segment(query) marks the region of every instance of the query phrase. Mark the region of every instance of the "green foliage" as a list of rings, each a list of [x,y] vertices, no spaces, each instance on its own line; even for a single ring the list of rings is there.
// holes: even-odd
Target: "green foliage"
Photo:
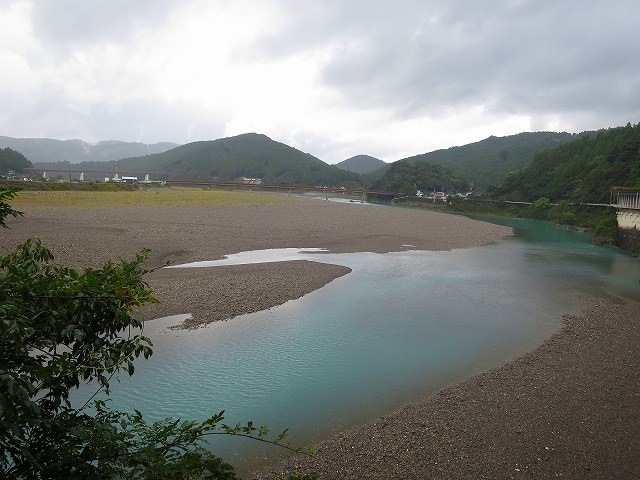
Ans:
[[[629,125],[601,131],[595,136],[584,136],[553,149],[543,151],[536,154],[532,163],[527,167],[511,173],[503,183],[493,188],[491,194],[514,201],[532,201],[541,196],[549,198],[554,202],[565,200],[572,202],[597,203],[608,203],[611,189],[619,187],[640,188],[640,124],[633,126]]]
[[[88,269],[82,274],[68,268],[52,264],[53,255],[37,241],[30,240],[18,247],[16,251],[0,258],[0,338],[2,355],[0,363],[0,408],[2,412],[0,444],[5,454],[0,460],[5,475],[19,478],[30,472],[47,471],[52,461],[61,468],[72,468],[67,464],[75,463],[72,453],[80,451],[74,432],[89,432],[86,415],[76,415],[69,403],[70,390],[79,386],[82,381],[96,380],[102,388],[108,388],[110,378],[121,369],[133,374],[132,359],[140,355],[150,356],[150,341],[139,334],[125,339],[118,335],[124,330],[142,327],[130,314],[133,307],[153,300],[140,278],[143,253],[130,262],[110,263],[100,270]],[[88,453],[89,445],[82,445],[81,452]],[[95,458],[98,450],[89,457]]]
[[[417,192],[417,188],[415,184],[411,184],[410,181],[407,180],[400,189],[400,194],[404,196],[415,196]]]
[[[533,202],[531,206],[535,209],[543,209],[548,208],[551,206],[550,201],[550,199],[545,197],[541,197]]]
[[[545,219],[547,215],[547,211],[551,208],[551,203],[549,198],[545,197],[541,197],[533,202],[527,209],[526,214],[527,218],[539,219],[540,220]]]
[[[11,216],[15,218],[24,214],[12,208],[7,202],[14,198],[19,189],[14,187],[0,187],[0,227],[7,228],[6,221],[6,217]]]
[[[424,162],[441,165],[468,179],[476,190],[484,190],[490,186],[503,180],[509,172],[523,168],[530,164],[536,152],[547,149],[569,142],[578,137],[589,134],[574,135],[567,133],[545,132],[529,132],[505,137],[491,136],[481,141],[462,146],[453,147],[406,158],[409,163]]]
[[[8,147],[4,149],[0,148],[0,173],[7,173],[8,171],[23,172],[24,169],[33,167],[32,163],[19,152],[13,150]]]
[[[613,214],[608,216],[602,216],[596,219],[593,231],[594,235],[594,242],[602,245],[617,246],[620,244],[620,231],[618,225],[617,219]]]
[[[408,185],[414,187],[413,195],[417,189],[427,192],[435,190],[448,192],[457,191],[467,191],[470,183],[450,170],[439,165],[431,164],[419,161],[412,164],[405,160],[401,160],[392,164],[382,178],[375,182],[372,188],[377,190],[401,192]]]
[[[606,246],[619,246],[620,239],[615,208],[574,204],[564,201],[552,204],[545,197],[536,201],[536,207],[532,205],[523,205],[487,200],[454,200],[450,208],[457,212],[464,213],[475,213],[499,215],[521,218],[527,218],[551,222],[555,224],[593,231],[593,243]]]
[[[125,191],[134,191],[142,189],[141,184],[94,181],[72,182],[66,181],[62,182],[54,181],[13,181],[9,184],[19,187],[20,190],[29,191],[97,191],[102,192]],[[156,183],[153,188],[158,188]]]

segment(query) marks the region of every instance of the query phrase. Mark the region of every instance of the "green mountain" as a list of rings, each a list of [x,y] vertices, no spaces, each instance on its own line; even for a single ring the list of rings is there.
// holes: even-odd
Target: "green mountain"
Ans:
[[[8,148],[0,148],[0,173],[7,173],[11,171],[18,173],[22,173],[24,169],[33,167],[32,163],[22,154],[7,147]]]
[[[77,163],[85,161],[105,161],[164,152],[179,145],[173,143],[165,142],[153,144],[145,144],[137,142],[104,141],[93,144],[78,140],[57,140],[45,138],[16,138],[0,136],[0,147],[8,147],[21,153],[32,162],[53,162],[66,161],[72,163]]]
[[[544,196],[552,201],[566,200],[574,202],[595,203],[609,203],[611,189],[618,187],[640,188],[640,124],[633,126],[627,123],[627,126],[602,130],[594,136],[583,136],[553,149],[545,150],[536,154],[530,165],[509,175],[503,183],[492,189],[492,195],[515,201],[533,201]]]
[[[176,147],[164,152],[107,161],[84,161],[75,165],[72,161],[56,162],[34,162],[35,167],[50,170],[49,176],[55,176],[57,170],[65,179],[72,171],[85,171],[85,178],[103,179],[115,173],[140,177],[149,172],[153,180],[213,180],[228,181],[243,178],[260,178],[264,183],[340,186],[370,186],[395,191],[400,177],[424,190],[467,190],[468,186],[480,191],[504,181],[508,174],[528,166],[537,152],[562,145],[577,139],[594,137],[595,131],[576,134],[548,132],[531,132],[503,137],[491,137],[476,143],[430,152],[400,160],[418,166],[412,174],[404,164],[389,174],[392,165],[370,156],[360,155],[346,160],[337,165],[330,166],[313,156],[259,134],[251,133],[210,141],[196,142]],[[51,140],[41,138],[48,146]],[[114,142],[114,149],[122,142]],[[104,146],[113,142],[100,142]],[[443,166],[439,171],[434,165]]]
[[[383,176],[373,184],[372,188],[378,190],[400,192],[407,194],[413,195],[416,189],[425,192],[437,191],[452,192],[465,192],[469,190],[470,182],[449,169],[437,164],[430,164],[422,161],[418,161],[411,163],[406,160],[401,160],[391,164]]]
[[[103,174],[94,176],[100,178],[104,177],[106,172],[117,172],[121,175],[131,175],[140,176],[150,172],[150,179],[163,180],[208,180],[231,181],[243,178],[260,178],[264,183],[310,185],[345,186],[360,183],[360,175],[328,165],[317,158],[286,145],[272,140],[265,135],[251,133],[210,141],[194,142],[174,148],[166,152],[108,162],[84,162],[71,166],[66,161],[51,164],[39,163],[35,164],[36,168],[62,170],[69,169],[91,171]],[[90,178],[87,173],[84,178]]]
[[[463,176],[473,183],[474,188],[484,190],[491,185],[502,182],[508,173],[530,164],[536,152],[563,144],[585,134],[578,134],[547,132],[529,132],[510,136],[500,137],[491,136],[481,141],[465,145],[435,151],[402,159],[410,163],[423,162],[442,165],[449,168],[453,172]]]
[[[361,174],[367,174],[377,170],[387,165],[385,162],[377,158],[367,155],[357,155],[336,164],[336,167],[345,170]]]

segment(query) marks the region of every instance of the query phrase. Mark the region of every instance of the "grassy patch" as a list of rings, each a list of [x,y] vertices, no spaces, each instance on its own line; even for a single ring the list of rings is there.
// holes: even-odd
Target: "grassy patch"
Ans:
[[[240,191],[214,190],[206,190],[187,188],[165,188],[154,190],[89,191],[20,191],[11,204],[18,209],[31,207],[68,207],[81,208],[127,206],[185,206],[208,205],[265,205],[289,203],[291,199],[285,196],[265,193],[259,193]]]

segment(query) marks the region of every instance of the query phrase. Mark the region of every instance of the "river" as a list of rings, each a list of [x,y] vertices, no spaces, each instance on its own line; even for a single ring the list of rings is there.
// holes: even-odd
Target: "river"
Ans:
[[[179,320],[175,317],[147,322],[144,332],[154,341],[154,354],[149,361],[136,361],[136,374],[112,385],[112,407],[123,410],[140,409],[148,420],[169,417],[202,420],[224,408],[229,424],[249,420],[278,432],[288,427],[298,444],[315,441],[333,433],[390,412],[408,402],[414,402],[470,375],[502,364],[535,347],[559,328],[562,314],[579,312],[588,296],[618,296],[640,298],[640,262],[623,253],[589,244],[589,234],[554,227],[545,223],[493,217],[481,219],[513,226],[517,234],[490,245],[446,252],[421,252],[333,254],[282,250],[229,258],[225,263],[303,258],[348,266],[353,272],[310,294],[270,310],[247,315],[191,331],[166,329]],[[244,470],[268,457],[273,460],[281,450],[250,441],[218,437],[212,445],[214,452]],[[73,400],[77,402],[89,397],[91,390],[84,387]]]

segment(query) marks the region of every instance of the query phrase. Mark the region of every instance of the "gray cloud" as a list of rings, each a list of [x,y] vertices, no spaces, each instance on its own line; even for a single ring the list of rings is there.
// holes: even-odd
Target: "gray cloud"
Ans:
[[[497,112],[536,114],[548,112],[567,113],[605,109],[638,116],[640,63],[634,60],[640,53],[640,35],[637,28],[638,4],[633,1],[599,1],[586,3],[577,1],[481,2],[451,1],[447,2],[401,1],[397,2],[329,2],[325,8],[299,12],[291,1],[283,3],[294,12],[290,26],[262,45],[273,55],[290,54],[296,50],[335,44],[332,56],[322,73],[325,84],[342,93],[343,99],[358,108],[387,107],[401,117],[427,114],[438,115],[445,109],[480,103]]]
[[[198,107],[191,105],[185,105],[178,107],[147,100],[141,100],[127,103],[114,112],[102,105],[94,109],[88,119],[87,132],[101,132],[101,137],[93,140],[131,138],[144,143],[154,143],[158,141],[166,141],[178,143],[187,143],[193,141],[217,139],[224,135],[225,119],[216,118],[210,115],[196,114]]]
[[[65,48],[79,44],[96,43],[104,41],[119,43],[126,43],[131,37],[144,28],[161,28],[168,15],[174,10],[180,7],[181,3],[174,0],[119,0],[97,1],[71,0],[33,0],[32,20],[35,35],[42,39],[50,48]]]
[[[640,114],[640,30],[636,25],[640,10],[636,0],[595,0],[587,3],[574,0],[496,0],[481,2],[462,0],[322,0],[267,0],[263,2],[208,0],[30,0],[30,33],[16,33],[16,45],[1,35],[0,56],[13,72],[0,80],[0,94],[6,102],[0,116],[0,134],[18,136],[79,137],[90,141],[105,139],[184,142],[215,138],[247,126],[332,162],[360,153],[387,156],[418,153],[479,140],[481,136],[514,134],[525,129],[578,131],[638,122]],[[209,37],[208,22],[223,18],[215,27],[228,35]],[[431,143],[422,140],[423,129],[431,130]]]
[[[216,139],[224,136],[225,123],[226,119],[199,113],[197,106],[191,105],[174,106],[151,100],[133,100],[117,106],[100,103],[92,106],[85,111],[79,112],[72,108],[61,107],[59,98],[48,97],[41,100],[33,110],[13,119],[20,123],[27,122],[36,117],[37,124],[33,133],[27,136],[43,136],[59,139],[71,139],[76,138],[91,142],[106,140],[115,140],[138,141],[145,143],[154,143],[162,141],[181,143],[187,143],[192,141]]]

